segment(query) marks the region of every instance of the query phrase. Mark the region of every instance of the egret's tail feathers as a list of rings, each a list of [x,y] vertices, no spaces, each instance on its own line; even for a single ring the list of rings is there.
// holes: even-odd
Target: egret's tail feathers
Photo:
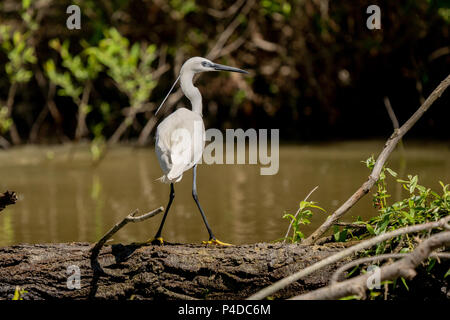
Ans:
[[[164,175],[156,180],[157,180],[161,182],[166,184],[179,182],[182,178],[182,174],[177,177],[174,178],[170,178],[169,176],[170,172],[168,175]]]
[[[184,163],[180,163],[178,164],[176,163],[172,165],[172,167],[167,175],[166,175],[169,180],[176,180],[181,177],[185,169],[186,165]]]
[[[168,180],[166,175],[164,175],[156,179],[155,180],[155,181],[159,181],[163,183],[166,183],[167,184],[171,182]]]

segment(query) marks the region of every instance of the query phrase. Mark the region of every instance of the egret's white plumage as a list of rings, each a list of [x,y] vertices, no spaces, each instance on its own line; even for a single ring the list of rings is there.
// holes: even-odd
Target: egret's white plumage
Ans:
[[[201,115],[185,108],[180,108],[166,118],[157,128],[155,149],[159,163],[164,174],[160,179],[161,182],[167,183],[180,182],[184,171],[191,169],[194,165],[200,161],[203,152],[205,141],[205,129]]]
[[[190,101],[192,105],[192,111],[185,108],[180,108],[163,120],[157,128],[155,150],[162,170],[164,174],[159,180],[165,183],[180,182],[183,172],[188,170],[201,160],[205,141],[205,130],[202,117],[202,98],[199,90],[193,84],[192,78],[196,73],[206,71],[211,71],[212,62],[206,59],[199,57],[193,57],[186,61],[181,68],[179,77],[182,90],[185,95]]]
[[[193,185],[192,194],[195,201],[201,214],[209,234],[210,239],[207,243],[213,243],[223,245],[227,244],[217,240],[213,234],[207,222],[206,217],[199,203],[196,188],[196,164],[201,160],[205,142],[205,130],[202,115],[202,97],[200,91],[193,84],[193,77],[196,73],[210,71],[227,71],[243,73],[248,73],[243,70],[214,63],[207,59],[199,57],[193,57],[186,61],[181,68],[179,76],[159,107],[156,112],[157,113],[164,103],[177,82],[179,80],[183,92],[190,101],[192,106],[192,111],[182,107],[171,114],[161,122],[157,128],[156,135],[155,151],[162,170],[164,174],[159,180],[165,183],[170,183],[171,190],[168,204],[161,223],[155,237],[154,242],[161,244],[163,243],[161,234],[164,223],[172,202],[175,196],[173,183],[181,181],[184,172],[193,167]]]

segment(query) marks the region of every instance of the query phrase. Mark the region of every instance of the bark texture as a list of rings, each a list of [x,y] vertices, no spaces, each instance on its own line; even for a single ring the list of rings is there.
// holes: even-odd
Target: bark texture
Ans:
[[[11,299],[17,285],[28,292],[22,298],[27,299],[191,299],[243,299],[262,288],[343,249],[342,243],[324,246],[308,246],[293,244],[270,244],[264,243],[227,247],[213,247],[204,245],[184,244],[167,244],[163,246],[141,245],[118,245],[105,246],[100,253],[97,260],[90,261],[92,244],[84,243],[72,243],[68,244],[52,244],[18,245],[0,248],[0,299]],[[331,265],[293,284],[278,292],[273,297],[286,298],[325,286],[335,269],[350,259],[346,259],[339,263]],[[81,277],[80,282],[80,289],[68,289],[67,284],[68,278],[74,273],[67,270],[72,265],[79,267]]]

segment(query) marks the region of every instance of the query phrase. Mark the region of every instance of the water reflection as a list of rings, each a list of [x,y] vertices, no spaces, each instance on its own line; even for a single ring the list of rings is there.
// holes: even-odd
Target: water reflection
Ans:
[[[118,147],[110,152],[99,167],[92,168],[87,148],[78,146],[68,159],[69,146],[46,147],[39,148],[31,146],[0,153],[0,190],[15,190],[19,196],[18,204],[9,207],[0,214],[0,246],[21,243],[88,241],[96,241],[112,226],[137,207],[142,213],[168,203],[169,186],[154,180],[162,175],[152,149],[135,149],[127,147]],[[278,174],[273,176],[260,176],[260,165],[200,165],[198,171],[198,190],[200,200],[215,234],[221,240],[238,244],[280,239],[286,231],[289,222],[281,217],[285,211],[295,212],[299,203],[316,185],[320,186],[310,199],[316,201],[331,214],[367,177],[368,171],[360,161],[381,150],[383,142],[363,141],[305,146],[282,146],[280,152],[280,168]],[[438,181],[450,182],[450,153],[448,144],[438,143],[428,144],[406,143],[405,157],[406,163],[402,170],[400,153],[394,153],[388,165],[395,170],[419,175],[421,183],[440,191]],[[176,196],[163,233],[167,240],[175,242],[199,242],[206,239],[208,235],[191,195],[192,173],[188,172],[175,187]],[[153,236],[161,220],[161,216],[138,224],[131,224],[115,235],[114,242],[144,241]],[[367,217],[375,214],[370,197],[366,197],[355,206],[348,215],[347,221],[357,216]],[[311,225],[303,230],[308,235],[327,215],[319,212],[313,217]],[[391,192],[394,198],[400,197],[402,190],[393,186]]]

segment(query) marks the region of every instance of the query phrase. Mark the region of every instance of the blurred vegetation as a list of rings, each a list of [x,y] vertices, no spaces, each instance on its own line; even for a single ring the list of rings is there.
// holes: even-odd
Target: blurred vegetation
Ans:
[[[366,29],[366,7],[374,3],[369,1],[287,0],[237,0],[232,2],[220,0],[100,0],[59,1],[53,0],[3,0],[0,5],[0,147],[29,142],[50,143],[87,139],[91,141],[94,158],[99,158],[104,144],[139,138],[141,144],[151,143],[151,133],[155,126],[154,110],[172,84],[182,63],[191,56],[208,56],[215,61],[252,71],[248,77],[232,77],[226,74],[205,74],[196,81],[204,97],[204,116],[207,127],[279,128],[283,140],[324,140],[344,138],[357,139],[391,134],[392,127],[383,102],[384,96],[389,98],[400,122],[404,121],[450,71],[450,2],[433,0],[377,1],[381,9],[382,30]],[[448,139],[449,97],[447,92],[411,132],[412,137]],[[82,13],[81,30],[69,30],[66,26],[66,8],[73,3],[79,5]],[[183,97],[175,106],[188,103]]]

